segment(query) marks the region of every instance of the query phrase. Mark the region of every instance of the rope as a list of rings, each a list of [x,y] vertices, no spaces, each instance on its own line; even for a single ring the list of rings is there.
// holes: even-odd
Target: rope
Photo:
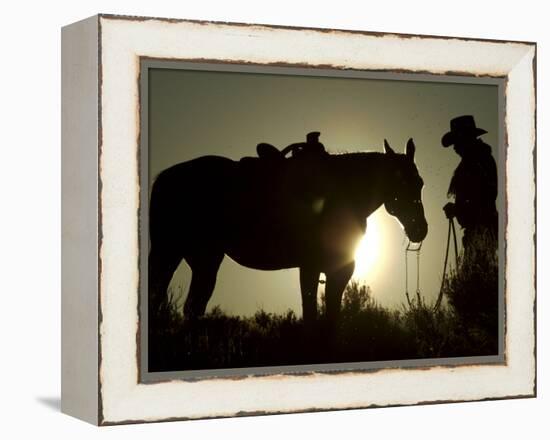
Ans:
[[[416,294],[418,303],[420,306],[421,301],[420,294],[420,250],[418,250],[417,253],[417,281]]]
[[[416,295],[419,305],[421,300],[420,295],[420,252],[422,245],[422,243],[419,244],[418,248],[414,249],[410,247],[412,243],[409,240],[405,250],[405,270],[406,274],[405,279],[405,295],[410,308],[414,306],[410,298],[408,287],[409,283],[408,282],[408,252],[415,252],[417,256],[417,262],[416,285]]]
[[[408,291],[408,245],[405,250],[405,265],[406,269],[405,286],[405,293],[407,301],[410,307],[412,307],[412,305]]]
[[[449,255],[450,245],[451,232],[452,232],[453,238],[455,258],[455,267],[457,267],[458,261],[458,249],[457,244],[456,231],[454,222],[453,218],[449,218],[449,222],[446,249],[443,271],[442,280],[439,294],[436,302],[434,306],[434,310],[438,310],[440,306],[443,296],[443,291],[445,283],[447,268],[448,259]]]
[[[458,250],[456,233],[454,220],[452,219],[450,219],[450,224],[452,228],[453,238],[454,242],[455,260],[455,266],[459,265],[458,264]]]

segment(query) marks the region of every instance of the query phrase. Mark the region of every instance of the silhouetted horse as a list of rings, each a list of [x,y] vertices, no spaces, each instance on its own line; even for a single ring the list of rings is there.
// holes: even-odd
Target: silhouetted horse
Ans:
[[[153,185],[150,206],[149,300],[153,310],[166,300],[167,287],[182,258],[188,263],[193,272],[183,314],[189,319],[203,315],[213,292],[219,267],[226,254],[245,267],[264,270],[299,267],[304,322],[315,320],[317,312],[317,292],[320,274],[326,274],[326,307],[329,320],[334,320],[338,315],[343,292],[354,271],[354,251],[358,241],[366,231],[366,218],[383,203],[388,212],[399,219],[411,241],[421,242],[428,232],[421,199],[422,180],[414,162],[415,147],[412,139],[407,143],[406,154],[396,154],[385,140],[385,153],[374,152],[327,155],[317,160],[292,158],[284,160],[249,159],[238,162],[223,157],[206,156],[176,165],[160,173]]]

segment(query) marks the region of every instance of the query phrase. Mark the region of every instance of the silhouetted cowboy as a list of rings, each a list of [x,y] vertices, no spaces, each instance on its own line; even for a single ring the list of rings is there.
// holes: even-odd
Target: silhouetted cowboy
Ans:
[[[477,137],[488,132],[476,126],[473,116],[465,115],[450,120],[450,126],[451,130],[442,137],[442,147],[454,146],[454,150],[461,158],[461,162],[455,170],[448,191],[448,197],[454,197],[454,203],[447,203],[443,209],[448,219],[455,218],[464,230],[463,242],[466,261],[478,249],[483,248],[493,252],[497,249],[498,226],[498,213],[496,208],[497,186],[497,169],[495,161],[491,153],[491,147]]]

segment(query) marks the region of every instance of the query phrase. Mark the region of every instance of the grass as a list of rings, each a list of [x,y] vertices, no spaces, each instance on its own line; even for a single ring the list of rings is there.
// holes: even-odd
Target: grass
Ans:
[[[335,327],[329,327],[324,317],[324,301],[320,302],[320,316],[314,327],[305,327],[301,319],[291,309],[283,314],[274,314],[260,310],[250,317],[230,316],[217,307],[195,322],[184,321],[173,298],[157,313],[154,321],[163,325],[151,325],[149,337],[149,371],[169,371],[350,362],[491,355],[498,354],[498,267],[495,260],[490,258],[470,264],[460,264],[460,271],[452,273],[444,285],[444,294],[448,302],[437,310],[418,296],[410,305],[398,310],[384,308],[375,301],[368,287],[350,282],[344,293],[340,320]]]

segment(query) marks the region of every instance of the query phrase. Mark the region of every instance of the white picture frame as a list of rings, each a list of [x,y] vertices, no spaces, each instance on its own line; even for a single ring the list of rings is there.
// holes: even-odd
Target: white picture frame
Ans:
[[[100,15],[62,28],[62,212],[63,230],[62,259],[62,411],[98,425],[402,405],[536,396],[535,280],[536,124],[536,44],[529,43],[360,32]],[[505,308],[505,361],[495,364],[431,366],[358,371],[318,372],[297,375],[281,373],[212,378],[141,383],[139,371],[139,317],[140,259],[139,230],[140,181],[139,177],[140,101],[139,79],[141,59],[319,68],[382,72],[500,78],[505,80],[506,215]]]

